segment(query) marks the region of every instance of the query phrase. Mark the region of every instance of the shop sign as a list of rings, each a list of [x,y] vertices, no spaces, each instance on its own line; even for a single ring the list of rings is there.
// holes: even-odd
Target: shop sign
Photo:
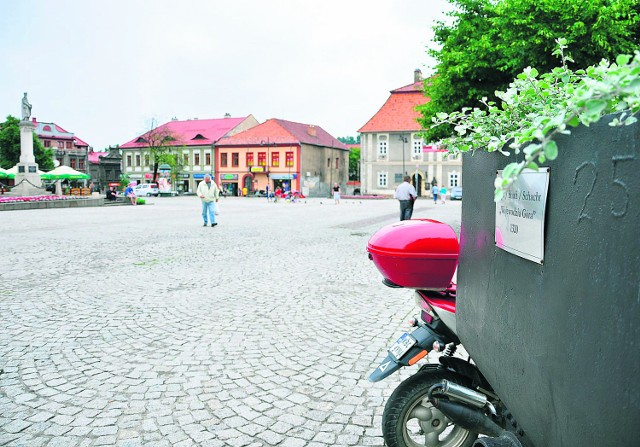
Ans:
[[[523,258],[542,264],[544,259],[544,232],[545,214],[549,181],[549,168],[539,168],[538,172],[528,169],[521,173],[505,193],[502,199],[496,203],[496,211],[495,242],[497,247]],[[503,171],[498,171],[500,177]]]
[[[193,176],[194,179],[202,179],[206,176],[204,175],[209,175],[211,174],[203,173],[194,173]]]
[[[293,173],[295,174],[271,174],[270,177],[271,179],[276,180],[290,180],[295,179],[297,178],[297,174]]]
[[[266,171],[266,167],[264,166],[254,166],[250,167],[250,172],[255,173],[267,172]]]
[[[107,184],[109,185],[107,186],[112,187],[116,187],[120,186],[120,183],[114,182],[112,182]]]
[[[190,178],[190,174],[180,174],[180,177],[183,178],[187,179]]]
[[[220,174],[220,179],[223,180],[238,180],[238,174]]]

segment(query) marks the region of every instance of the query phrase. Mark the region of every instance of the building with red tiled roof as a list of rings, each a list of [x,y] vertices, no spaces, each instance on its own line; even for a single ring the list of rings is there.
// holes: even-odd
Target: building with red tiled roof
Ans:
[[[444,158],[445,151],[439,151],[435,144],[425,144],[421,134],[421,126],[417,121],[420,115],[417,107],[429,101],[424,92],[421,70],[415,70],[413,83],[391,91],[390,97],[368,122],[359,129],[361,136],[361,181],[362,193],[371,194],[391,195],[402,181],[404,175],[410,175],[419,195],[427,194],[434,181],[449,188],[461,185],[461,160],[453,158]]]
[[[348,179],[348,162],[349,148],[319,126],[277,119],[270,119],[265,122],[248,130],[222,139],[216,143],[216,181],[231,194],[236,194],[246,188],[247,195],[268,188],[272,191],[279,187],[284,190],[291,188],[311,197],[330,196],[331,188],[335,182],[344,188]]]
[[[214,174],[213,156],[215,143],[222,138],[237,134],[258,125],[258,121],[251,115],[244,117],[235,118],[229,117],[213,119],[172,120],[127,142],[120,146],[123,163],[123,172],[132,180],[142,183],[152,183],[155,161],[149,146],[153,144],[153,139],[159,136],[168,140],[172,152],[181,157],[182,167],[178,181],[177,190],[186,192],[196,190],[198,182],[202,180],[206,174]]]
[[[35,118],[31,118],[36,127],[34,131],[45,148],[49,148],[53,150],[53,154],[60,164],[67,166],[82,172],[87,172],[87,154],[89,149],[89,145],[73,133],[67,131],[56,123],[38,122]]]

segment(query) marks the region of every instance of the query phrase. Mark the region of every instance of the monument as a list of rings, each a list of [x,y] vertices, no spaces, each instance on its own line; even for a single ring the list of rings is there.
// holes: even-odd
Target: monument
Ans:
[[[15,185],[12,190],[12,195],[25,196],[41,195],[46,193],[42,186],[37,164],[35,160],[33,148],[33,132],[36,126],[30,119],[32,106],[28,101],[27,94],[25,91],[21,104],[22,112],[22,118],[19,124],[20,130],[21,153],[15,177]]]

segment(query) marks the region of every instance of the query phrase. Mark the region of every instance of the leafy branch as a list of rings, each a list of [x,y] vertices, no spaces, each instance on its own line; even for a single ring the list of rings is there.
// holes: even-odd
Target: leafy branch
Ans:
[[[635,55],[619,55],[614,64],[605,61],[582,70],[571,71],[566,63],[572,61],[569,55],[565,54],[567,40],[557,39],[558,48],[553,52],[561,59],[562,65],[542,75],[534,68],[528,67],[511,83],[506,91],[495,93],[501,104],[483,99],[483,108],[465,108],[453,113],[438,113],[433,119],[432,128],[446,124],[451,125],[455,133],[441,142],[452,154],[478,150],[497,151],[507,155],[512,151],[524,154],[524,161],[508,164],[495,182],[495,200],[499,201],[508,188],[524,169],[528,168],[536,170],[548,160],[554,160],[558,155],[558,146],[554,139],[558,134],[571,134],[570,128],[574,128],[581,124],[587,126],[597,122],[606,114],[618,114],[608,125],[615,126],[637,123],[637,115],[640,111],[640,51],[636,50]]]

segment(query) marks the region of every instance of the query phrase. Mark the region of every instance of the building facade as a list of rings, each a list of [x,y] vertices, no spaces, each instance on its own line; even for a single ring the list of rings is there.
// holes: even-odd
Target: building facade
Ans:
[[[319,126],[304,124],[278,119],[271,119],[248,130],[229,137],[223,138],[216,144],[216,182],[231,195],[252,195],[259,191],[275,191],[278,187],[285,191],[290,189],[311,197],[321,197],[330,196],[332,187],[335,182],[345,189],[348,178],[348,147],[332,136]]]
[[[45,148],[52,149],[54,158],[61,165],[68,166],[80,172],[88,173],[88,160],[87,156],[89,148],[88,144],[79,138],[73,133],[67,131],[54,123],[38,122],[35,117],[31,119],[36,126],[35,133]]]
[[[169,147],[168,151],[180,157],[182,168],[175,190],[182,192],[195,192],[198,184],[206,174],[215,175],[214,152],[214,144],[221,138],[234,135],[258,125],[258,121],[251,115],[245,117],[237,118],[228,117],[217,119],[197,119],[182,121],[175,119],[131,140],[120,146],[122,161],[122,172],[138,183],[152,183],[155,159],[149,147],[154,136],[159,135],[166,139],[163,144]]]
[[[109,152],[95,152],[90,149],[88,153],[88,172],[94,185],[99,191],[103,192],[110,186],[118,187],[120,183],[122,157],[119,148],[110,148]]]
[[[419,195],[428,195],[433,183],[450,189],[455,186],[462,186],[462,165],[461,158],[448,156],[446,151],[441,150],[434,144],[425,142],[421,135],[421,127],[417,120],[419,116],[416,106],[425,104],[429,99],[424,95],[423,82],[420,70],[414,72],[414,83],[391,91],[391,95],[380,109],[359,131],[361,135],[361,160],[360,164],[361,186],[363,194],[391,195],[402,181],[404,175],[409,175]]]

